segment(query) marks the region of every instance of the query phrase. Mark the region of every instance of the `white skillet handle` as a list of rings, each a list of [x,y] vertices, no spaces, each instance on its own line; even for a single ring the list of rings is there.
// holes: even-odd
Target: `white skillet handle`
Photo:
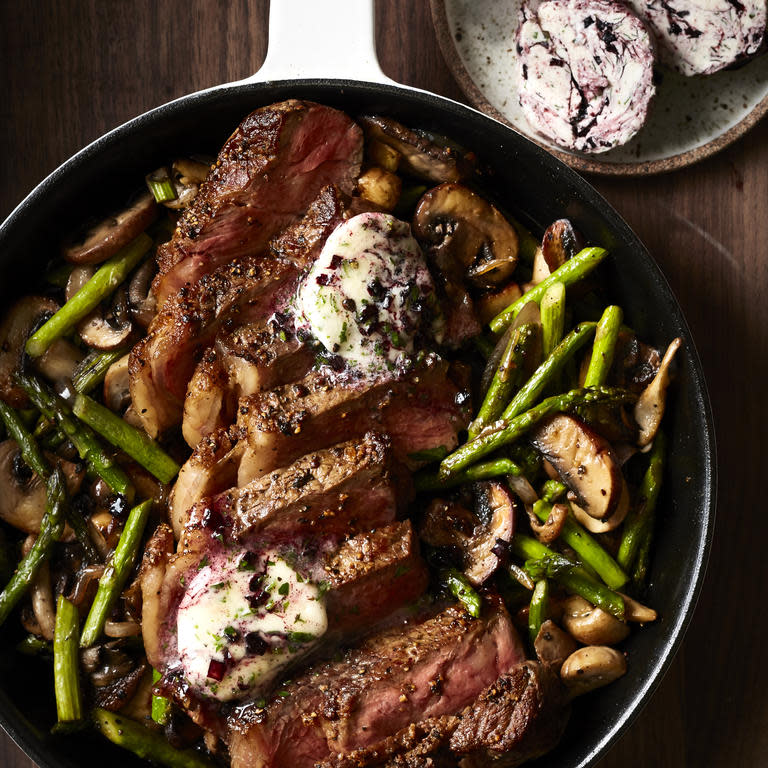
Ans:
[[[381,83],[394,83],[381,70],[376,57],[374,27],[374,0],[271,0],[270,7],[268,52],[263,66],[247,82],[305,79],[350,79]]]

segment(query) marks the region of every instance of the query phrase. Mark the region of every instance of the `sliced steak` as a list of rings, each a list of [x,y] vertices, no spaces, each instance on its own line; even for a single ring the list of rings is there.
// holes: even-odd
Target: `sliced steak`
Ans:
[[[240,400],[238,426],[247,437],[237,483],[242,485],[278,467],[286,465],[304,453],[360,435],[371,429],[383,432],[391,438],[395,459],[413,468],[419,463],[412,454],[442,446],[449,450],[457,444],[457,433],[467,425],[467,414],[461,403],[465,401],[449,377],[447,364],[435,355],[430,354],[415,368],[401,379],[373,383],[344,379],[327,370],[313,371],[301,381]]]
[[[686,76],[711,74],[734,64],[758,52],[762,47],[766,25],[766,3],[762,0],[714,0],[705,3],[694,0],[628,0],[627,5],[648,24],[658,44],[661,61]]]
[[[167,532],[156,534],[142,568],[141,583],[150,621],[146,628],[154,634],[147,642],[153,666],[166,675],[165,685],[181,702],[196,700],[215,710],[221,703],[258,697],[268,692],[280,674],[323,649],[335,647],[340,640],[354,638],[401,607],[421,597],[428,583],[426,566],[419,554],[418,541],[408,520],[345,539],[318,531],[310,537],[284,529],[233,541],[219,518],[212,512],[201,526],[188,525],[175,556],[168,556],[165,548]]]
[[[284,305],[295,290],[299,275],[294,265],[268,257],[243,257],[204,277],[169,300],[152,321],[147,336],[131,350],[129,367],[131,398],[146,430],[154,438],[178,424],[181,420],[187,387],[203,349],[212,343],[218,331],[236,322],[240,324],[255,318],[267,318]]]
[[[154,286],[159,306],[184,287],[193,285],[204,275],[232,260],[263,251],[271,238],[302,215],[324,186],[336,183],[344,192],[351,193],[359,173],[362,151],[362,131],[348,116],[338,110],[309,102],[290,100],[258,109],[245,118],[224,145],[212,169],[191,206],[184,212],[171,241],[160,249],[158,256],[160,271]]]
[[[472,619],[460,606],[452,606],[424,620],[415,619],[367,638],[360,646],[348,651],[341,660],[319,664],[284,686],[287,696],[270,701],[264,709],[246,708],[231,719],[229,741],[232,768],[309,767],[319,763],[336,766],[343,764],[343,756],[367,755],[361,763],[373,762],[372,754],[382,761],[392,754],[414,748],[418,740],[439,725],[447,735],[455,724],[455,718],[500,676],[509,672],[525,659],[522,644],[504,607],[499,603],[492,605],[483,620]]]
[[[526,0],[521,9],[517,40],[517,83],[521,107],[530,125],[543,136],[570,150],[599,153],[628,142],[644,124],[655,89],[653,82],[654,49],[652,39],[645,25],[625,5],[608,0]]]
[[[302,378],[314,362],[314,354],[296,338],[291,316],[274,312],[274,307],[266,307],[267,313],[256,317],[253,323],[242,325],[243,317],[237,317],[238,326],[234,331],[219,333],[214,344],[203,354],[186,391],[182,429],[186,441],[192,447],[219,427],[227,427],[234,421],[238,398]],[[303,218],[271,241],[270,252],[278,263],[293,263],[300,272],[314,261],[330,233],[347,217],[351,208],[351,200],[333,185],[323,188]],[[249,306],[248,315],[253,317],[258,311]]]
[[[407,484],[394,482],[389,442],[375,434],[369,433],[360,440],[349,441],[302,457],[289,466],[274,471],[240,488],[232,488],[211,498],[197,502],[193,508],[179,518],[179,534],[189,518],[193,524],[212,511],[226,520],[231,527],[230,535],[238,539],[251,535],[261,535],[279,530],[308,535],[317,530],[324,534],[347,535],[351,532],[371,529],[393,522],[398,508],[408,497]]]

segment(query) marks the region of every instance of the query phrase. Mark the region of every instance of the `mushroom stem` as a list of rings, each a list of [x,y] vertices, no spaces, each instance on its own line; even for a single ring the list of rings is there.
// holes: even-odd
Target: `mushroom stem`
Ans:
[[[33,611],[43,636],[48,641],[54,640],[54,631],[55,615],[53,594],[51,585],[49,564],[45,562],[41,566],[31,584],[30,593]]]

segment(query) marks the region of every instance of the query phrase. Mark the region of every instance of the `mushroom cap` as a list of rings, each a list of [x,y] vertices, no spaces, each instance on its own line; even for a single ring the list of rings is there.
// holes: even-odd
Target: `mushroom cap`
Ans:
[[[80,237],[72,239],[63,246],[62,253],[65,259],[76,264],[93,264],[102,262],[111,257],[145,230],[158,216],[158,207],[151,193],[146,192],[125,208],[117,213],[102,220],[92,227]]]
[[[416,237],[436,246],[446,253],[438,262],[443,271],[449,270],[453,279],[466,276],[481,286],[495,286],[509,280],[517,263],[518,253],[518,238],[515,229],[494,206],[468,188],[456,183],[443,183],[426,192],[418,203],[413,221],[413,229]]]

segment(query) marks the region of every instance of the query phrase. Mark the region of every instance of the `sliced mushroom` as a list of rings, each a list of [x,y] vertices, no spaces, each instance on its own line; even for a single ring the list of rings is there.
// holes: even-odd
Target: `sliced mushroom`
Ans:
[[[568,509],[567,505],[558,503],[553,505],[547,519],[543,524],[531,511],[529,514],[529,520],[531,528],[538,540],[545,544],[550,544],[559,538],[564,524],[568,516]]]
[[[60,338],[55,340],[45,352],[34,361],[35,368],[53,384],[56,391],[60,394],[66,396],[70,389],[75,370],[85,357],[83,351],[66,339]]]
[[[375,139],[366,142],[366,152],[369,159],[372,163],[392,173],[396,173],[402,156],[395,148]]]
[[[46,493],[45,482],[30,470],[22,459],[16,441],[8,440],[0,443],[0,519],[20,530],[32,534],[38,533],[46,505]],[[85,465],[75,464],[59,459],[59,463],[65,475],[70,495],[77,493],[85,476]]]
[[[542,624],[534,643],[534,648],[539,661],[554,668],[559,673],[564,661],[578,648],[575,640],[552,620],[546,619]]]
[[[425,513],[419,532],[422,539],[431,546],[461,553],[465,575],[473,584],[480,585],[490,577],[507,554],[508,545],[514,532],[515,514],[514,501],[506,488],[499,482],[478,483],[477,502],[478,516],[462,505],[437,499],[432,502]]]
[[[86,264],[74,267],[69,275],[65,289],[65,300],[70,301],[95,274],[95,267]]]
[[[630,632],[629,626],[610,614],[579,596],[572,596],[564,600],[562,620],[563,626],[574,639],[586,645],[614,645],[624,640]]]
[[[76,264],[93,264],[105,261],[141,234],[158,217],[158,207],[152,195],[148,192],[141,195],[129,206],[113,216],[108,217],[89,229],[80,237],[65,244],[62,253],[67,260]]]
[[[157,265],[153,259],[147,259],[136,271],[132,277],[128,289],[128,296],[131,314],[137,323],[145,329],[149,326],[157,311],[157,305],[155,297],[151,289],[153,279],[157,270]]]
[[[625,602],[625,617],[627,621],[643,624],[653,622],[659,617],[655,610],[640,603],[624,593],[620,593]]]
[[[504,283],[510,279],[516,265],[518,256],[518,237],[514,228],[494,206],[466,187],[455,183],[445,183],[433,188],[424,195],[417,206],[413,222],[413,230],[416,238],[439,248],[443,253],[437,264],[455,279],[464,273],[480,286],[492,286]]]
[[[15,382],[13,376],[20,367],[23,358],[26,341],[33,330],[40,325],[42,321],[57,311],[59,307],[57,303],[45,297],[30,295],[19,300],[13,305],[0,326],[0,398],[13,407],[20,408],[28,407],[28,399],[25,393]]]
[[[485,291],[476,302],[478,315],[480,322],[484,325],[488,324],[492,319],[522,295],[522,291],[518,284],[513,281],[495,291],[491,290]]]
[[[171,170],[171,178],[176,194],[175,200],[164,201],[163,205],[174,210],[180,210],[188,207],[199,191],[200,184],[206,179],[211,164],[190,158],[179,158],[173,162]]]
[[[624,485],[621,468],[608,442],[579,419],[569,414],[558,414],[544,421],[531,432],[531,442],[555,468],[561,480],[573,493],[580,507],[590,516],[598,520],[604,521],[610,518],[619,505]]]
[[[123,287],[115,293],[109,310],[105,313],[102,308],[98,308],[84,319],[78,326],[78,331],[83,341],[88,345],[96,349],[105,350],[116,349],[127,344],[133,331],[133,325],[130,317],[127,290]]]
[[[642,393],[635,405],[634,412],[634,418],[640,428],[640,434],[638,440],[638,446],[643,447],[650,444],[657,433],[665,409],[666,391],[670,382],[669,369],[676,353],[682,342],[680,338],[676,338],[668,346],[655,377]]]
[[[386,211],[390,211],[394,209],[399,199],[402,187],[402,182],[399,176],[377,166],[371,166],[358,178],[358,185],[361,197]]]
[[[581,695],[611,683],[626,673],[627,669],[626,659],[618,650],[605,646],[587,646],[577,650],[568,657],[561,668],[560,676],[572,696]]]
[[[472,165],[470,157],[446,146],[441,146],[427,138],[417,134],[400,123],[389,118],[378,116],[364,116],[360,120],[369,141],[375,140],[394,149],[401,155],[400,168],[417,176],[437,183],[449,181],[457,181],[466,176],[471,170]]]
[[[571,508],[575,518],[580,523],[591,533],[606,533],[618,527],[625,519],[630,507],[630,496],[626,482],[622,477],[621,486],[621,493],[618,505],[608,519],[604,520],[599,520],[591,516],[582,508],[575,503],[571,503]]]
[[[537,249],[534,257],[532,281],[533,286],[538,284],[577,253],[582,246],[583,241],[568,219],[560,219],[550,225],[543,236],[541,246]]]
[[[117,413],[122,413],[131,403],[129,384],[129,372],[128,368],[130,355],[126,354],[110,366],[106,374],[103,385],[104,404],[111,410]]]

